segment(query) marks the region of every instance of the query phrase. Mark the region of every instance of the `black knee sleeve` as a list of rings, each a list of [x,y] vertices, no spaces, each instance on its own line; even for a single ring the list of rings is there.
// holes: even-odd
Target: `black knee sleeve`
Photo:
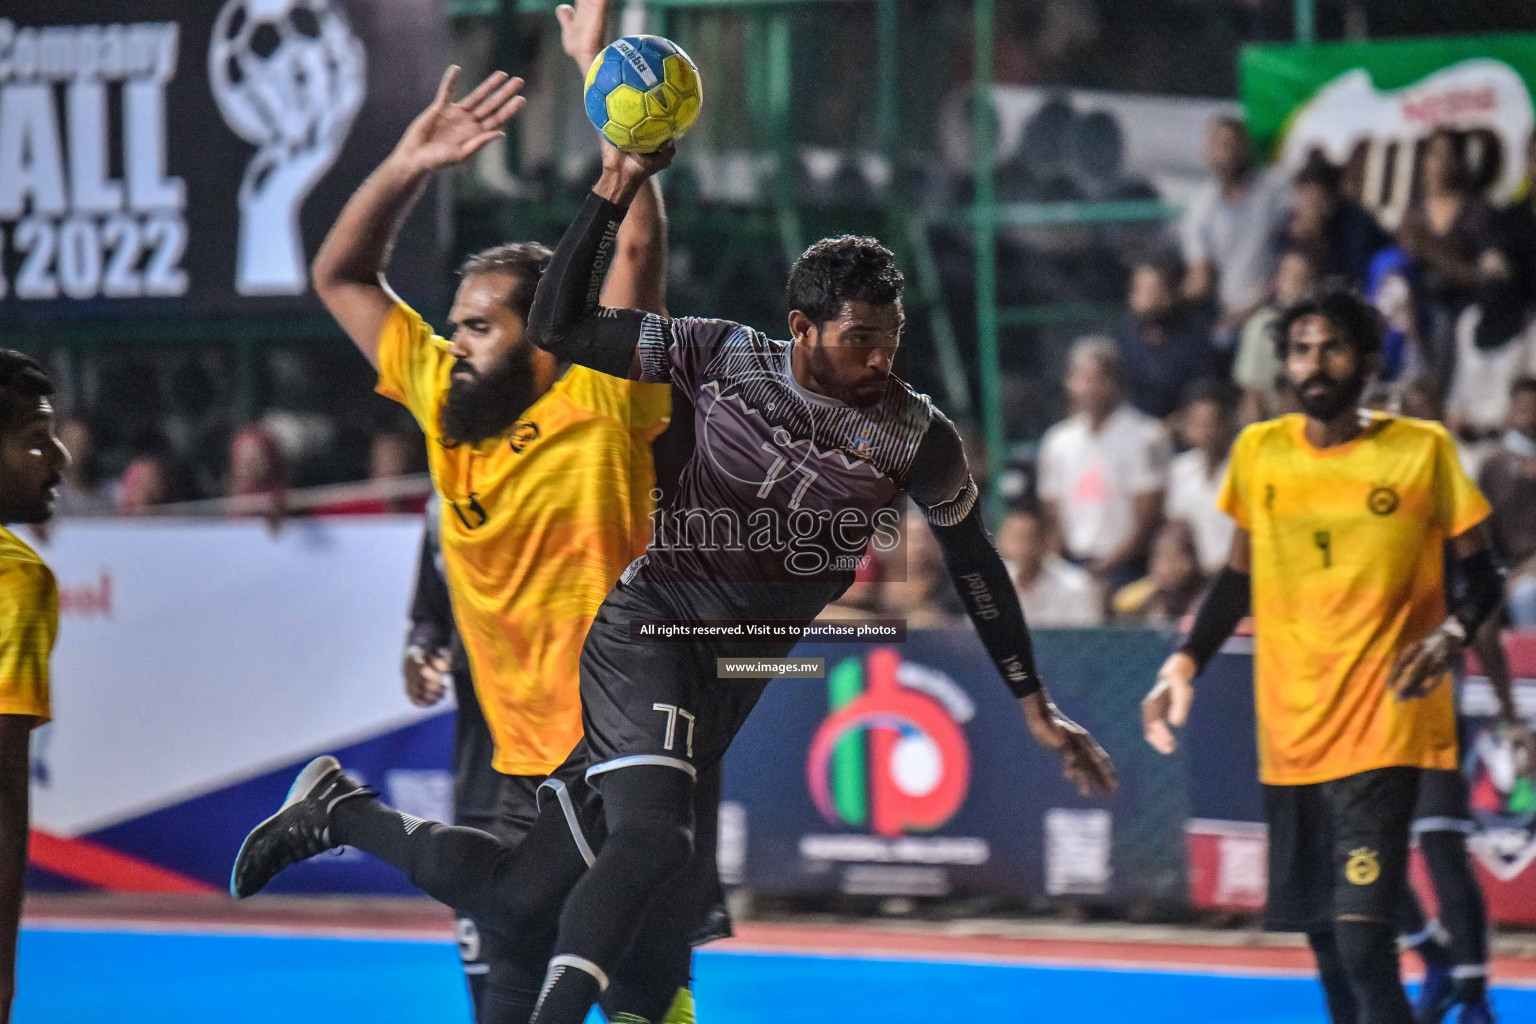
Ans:
[[[693,853],[692,778],[672,767],[644,765],[615,770],[602,778],[601,795],[608,834],[594,864],[576,886],[561,913],[557,953],[575,955],[598,965],[606,972],[614,972],[642,929],[648,911],[657,901],[681,899],[670,884],[688,864]]]
[[[653,884],[667,879],[687,865],[693,854],[694,831],[691,777],[671,767],[644,765],[611,772],[603,779],[601,792],[607,828],[604,855],[617,844],[623,851],[623,873],[634,879],[648,878]]]
[[[1334,933],[1339,957],[1359,1007],[1358,1024],[1413,1024],[1413,1017],[1400,977],[1400,963],[1393,927],[1386,923],[1373,921],[1341,920],[1335,922]]]

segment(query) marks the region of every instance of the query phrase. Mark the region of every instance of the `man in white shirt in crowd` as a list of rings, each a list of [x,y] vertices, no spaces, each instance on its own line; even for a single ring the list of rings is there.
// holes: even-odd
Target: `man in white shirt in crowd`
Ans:
[[[1235,434],[1229,402],[1221,386],[1208,380],[1193,383],[1187,390],[1176,421],[1181,442],[1189,449],[1172,459],[1164,513],[1168,520],[1184,522],[1190,529],[1201,569],[1208,577],[1216,574],[1228,562],[1235,526],[1233,520],[1217,508],[1217,495],[1226,472],[1228,456]]]
[[[1066,384],[1073,414],[1047,431],[1041,443],[1038,467],[1038,494],[1050,520],[1057,545],[1069,560],[1086,566],[1110,592],[1144,575],[1151,540],[1161,521],[1171,450],[1168,434],[1160,422],[1134,409],[1123,400],[1122,375],[1119,353],[1113,341],[1100,335],[1078,339],[1070,351]]]
[[[1033,628],[1090,627],[1101,625],[1104,619],[1104,602],[1100,589],[1089,574],[1051,551],[1046,524],[1038,510],[1021,509],[1009,512],[999,524],[995,538],[996,546],[1012,578],[1028,623]]]
[[[1215,179],[1201,187],[1190,202],[1179,228],[1188,273],[1184,283],[1185,298],[1198,304],[1214,299],[1217,307],[1216,341],[1229,349],[1246,319],[1266,302],[1290,205],[1290,189],[1284,179],[1264,174],[1254,166],[1250,138],[1243,122],[1233,115],[1215,118],[1207,133],[1206,158]]]

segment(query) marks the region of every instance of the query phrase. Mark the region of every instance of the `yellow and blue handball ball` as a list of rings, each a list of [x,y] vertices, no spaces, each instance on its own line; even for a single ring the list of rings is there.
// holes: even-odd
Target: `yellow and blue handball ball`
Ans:
[[[595,127],[616,147],[629,152],[649,153],[685,133],[700,114],[703,90],[697,67],[684,51],[670,40],[654,35],[624,36],[605,47],[590,67],[586,77],[584,97],[586,113]]]

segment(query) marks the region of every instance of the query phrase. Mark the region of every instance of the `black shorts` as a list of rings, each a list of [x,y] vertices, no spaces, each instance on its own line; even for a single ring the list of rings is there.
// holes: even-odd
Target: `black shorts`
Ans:
[[[1268,827],[1269,871],[1264,923],[1267,930],[1310,932],[1327,930],[1338,916],[1358,917],[1390,924],[1407,882],[1409,836],[1422,770],[1390,766],[1311,785],[1263,786]]]
[[[790,643],[632,642],[629,628],[632,620],[670,620],[707,617],[694,611],[678,613],[687,600],[673,595],[693,585],[635,582],[617,585],[602,605],[588,633],[580,663],[585,742],[588,753],[587,778],[600,790],[602,773],[630,765],[649,764],[671,766],[695,777],[717,765],[765,690],[767,680],[717,678],[717,657],[781,657],[794,646]]]

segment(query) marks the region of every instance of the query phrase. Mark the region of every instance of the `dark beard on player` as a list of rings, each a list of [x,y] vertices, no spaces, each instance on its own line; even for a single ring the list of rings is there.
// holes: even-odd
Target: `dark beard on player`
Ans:
[[[837,381],[836,374],[829,355],[821,344],[807,347],[807,366],[811,375],[827,395],[850,406],[866,408],[878,404],[886,392],[888,377],[869,377],[848,386]]]
[[[474,444],[507,431],[536,398],[530,345],[518,345],[483,374],[475,372],[467,360],[460,359],[455,362],[453,373],[469,372],[474,375],[468,380],[453,376],[440,412],[440,427],[445,442]]]
[[[1368,380],[1362,375],[1338,381],[1321,374],[1315,374],[1297,387],[1297,398],[1304,412],[1309,418],[1322,422],[1331,421],[1346,411],[1357,408]],[[1322,391],[1309,395],[1307,390],[1319,384],[1324,386]]]

